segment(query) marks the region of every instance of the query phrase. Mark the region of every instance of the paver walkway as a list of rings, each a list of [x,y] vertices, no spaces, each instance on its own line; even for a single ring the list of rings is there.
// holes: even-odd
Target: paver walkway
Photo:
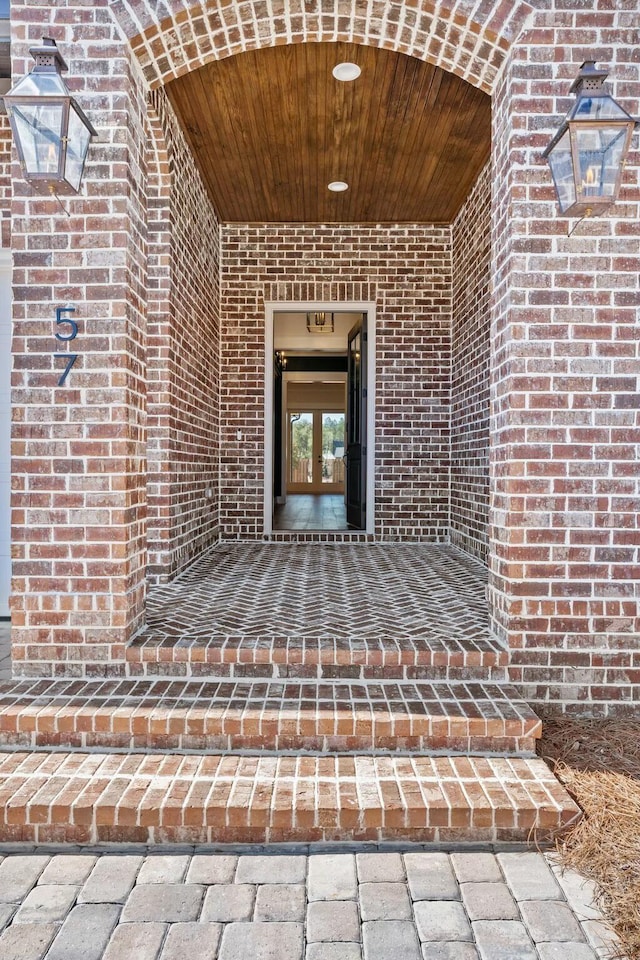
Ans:
[[[448,852],[416,847],[383,852],[362,846],[355,850],[247,848],[239,850],[121,848],[118,852],[88,849],[0,848],[0,957],[4,960],[408,960],[592,960],[609,955],[610,937],[592,902],[592,886],[575,873],[563,873],[550,855],[514,847],[495,850],[464,847]]]

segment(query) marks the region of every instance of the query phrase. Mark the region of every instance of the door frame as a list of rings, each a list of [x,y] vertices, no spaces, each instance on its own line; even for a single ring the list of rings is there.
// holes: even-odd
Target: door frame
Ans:
[[[264,535],[273,534],[273,434],[274,388],[273,362],[274,348],[274,314],[282,312],[302,313],[321,311],[347,313],[367,313],[367,423],[366,470],[366,501],[367,505],[365,533],[371,535],[375,533],[375,456],[376,358],[376,306],[375,302],[280,301],[265,303],[265,361],[264,430]]]

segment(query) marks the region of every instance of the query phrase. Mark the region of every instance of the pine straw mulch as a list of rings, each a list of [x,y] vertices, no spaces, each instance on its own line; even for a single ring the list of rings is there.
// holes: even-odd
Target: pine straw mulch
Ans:
[[[585,813],[581,821],[558,839],[557,848],[562,862],[595,882],[598,892],[598,904],[606,920],[618,937],[625,960],[640,960],[640,721],[629,718],[594,719],[575,719],[564,716],[546,718],[543,723],[543,736],[539,746],[540,753]]]

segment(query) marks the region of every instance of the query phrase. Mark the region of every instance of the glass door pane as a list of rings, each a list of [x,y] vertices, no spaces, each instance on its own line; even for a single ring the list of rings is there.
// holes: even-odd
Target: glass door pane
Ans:
[[[289,457],[290,469],[289,482],[293,484],[312,484],[313,480],[313,412],[289,413]]]
[[[344,480],[344,463],[343,458],[345,450],[345,415],[341,413],[328,413],[322,412],[322,483],[341,484]]]

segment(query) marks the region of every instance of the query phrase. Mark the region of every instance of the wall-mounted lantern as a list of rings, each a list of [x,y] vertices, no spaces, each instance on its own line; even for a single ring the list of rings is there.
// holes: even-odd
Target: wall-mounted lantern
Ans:
[[[576,93],[576,100],[543,155],[549,162],[561,212],[565,216],[587,217],[600,215],[614,203],[618,196],[623,168],[635,127],[639,124],[611,96],[603,86],[608,71],[597,70],[594,61],[586,61],[582,66],[569,91]]]
[[[18,81],[4,98],[25,179],[38,194],[75,194],[79,191],[89,143],[97,133],[70,93],[60,73],[68,69],[53,39],[43,38],[43,45],[29,49],[36,63],[29,74]]]

